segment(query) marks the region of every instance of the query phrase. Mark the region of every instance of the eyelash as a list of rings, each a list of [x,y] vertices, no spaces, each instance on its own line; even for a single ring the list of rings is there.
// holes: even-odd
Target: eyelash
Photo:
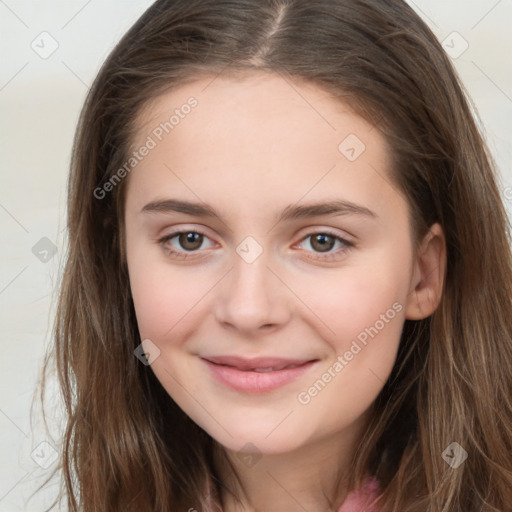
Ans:
[[[322,253],[314,253],[320,255],[320,260],[326,261],[336,259],[355,246],[355,244],[339,236],[327,229],[327,230],[316,231],[309,233],[302,238],[298,244],[302,243],[312,236],[321,234],[330,236],[344,245],[342,248],[332,252]],[[179,235],[192,233],[201,235],[207,238],[210,237],[200,230],[195,229],[193,230],[186,230],[176,231],[159,239],[158,242],[160,244],[167,254],[177,257],[181,259],[186,259],[190,257],[195,257],[194,253],[199,251],[178,251],[169,247],[166,243]]]

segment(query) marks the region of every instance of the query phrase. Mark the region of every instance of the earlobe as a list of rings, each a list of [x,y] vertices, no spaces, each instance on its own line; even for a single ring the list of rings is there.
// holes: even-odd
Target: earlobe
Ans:
[[[406,319],[415,320],[420,320],[426,318],[432,314],[439,304],[441,299],[444,285],[444,279],[446,264],[446,243],[443,231],[441,225],[437,223],[432,225],[429,231],[425,236],[418,250],[414,264],[413,280],[411,282],[411,288],[406,301]]]

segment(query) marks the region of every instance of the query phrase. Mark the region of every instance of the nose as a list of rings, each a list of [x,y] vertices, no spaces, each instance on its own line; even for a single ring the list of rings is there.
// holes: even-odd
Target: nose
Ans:
[[[290,291],[279,275],[278,271],[273,264],[269,262],[265,252],[255,261],[249,263],[235,253],[233,259],[233,268],[218,286],[218,292],[216,298],[215,313],[217,321],[226,327],[239,332],[247,336],[255,336],[259,333],[277,329],[285,325],[289,321],[291,314]]]

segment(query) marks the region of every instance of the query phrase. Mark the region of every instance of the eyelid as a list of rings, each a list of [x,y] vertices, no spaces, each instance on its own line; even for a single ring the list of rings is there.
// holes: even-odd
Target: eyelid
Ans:
[[[342,232],[338,231],[334,228],[328,228],[320,227],[316,228],[315,227],[311,228],[306,228],[304,231],[305,234],[302,235],[300,241],[302,241],[306,238],[315,234],[326,234],[344,241],[348,243],[352,243],[355,244],[356,238],[345,231]]]
[[[199,225],[190,226],[184,225],[186,226],[173,227],[167,234],[156,237],[156,241],[168,240],[173,238],[178,235],[186,233],[196,233],[202,235],[207,238],[213,241],[212,236],[208,234],[208,230]]]

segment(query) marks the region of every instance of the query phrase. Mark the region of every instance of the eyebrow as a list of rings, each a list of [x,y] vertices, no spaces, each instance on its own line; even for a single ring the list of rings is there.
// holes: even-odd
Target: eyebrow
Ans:
[[[275,222],[278,223],[287,220],[308,218],[317,216],[328,215],[339,216],[353,214],[374,218],[379,217],[376,213],[365,207],[345,200],[333,200],[322,202],[287,206],[281,213]],[[211,218],[216,219],[225,224],[226,223],[222,216],[216,212],[214,208],[207,204],[175,199],[164,199],[150,202],[141,209],[140,213],[164,213],[177,212],[199,217]]]

